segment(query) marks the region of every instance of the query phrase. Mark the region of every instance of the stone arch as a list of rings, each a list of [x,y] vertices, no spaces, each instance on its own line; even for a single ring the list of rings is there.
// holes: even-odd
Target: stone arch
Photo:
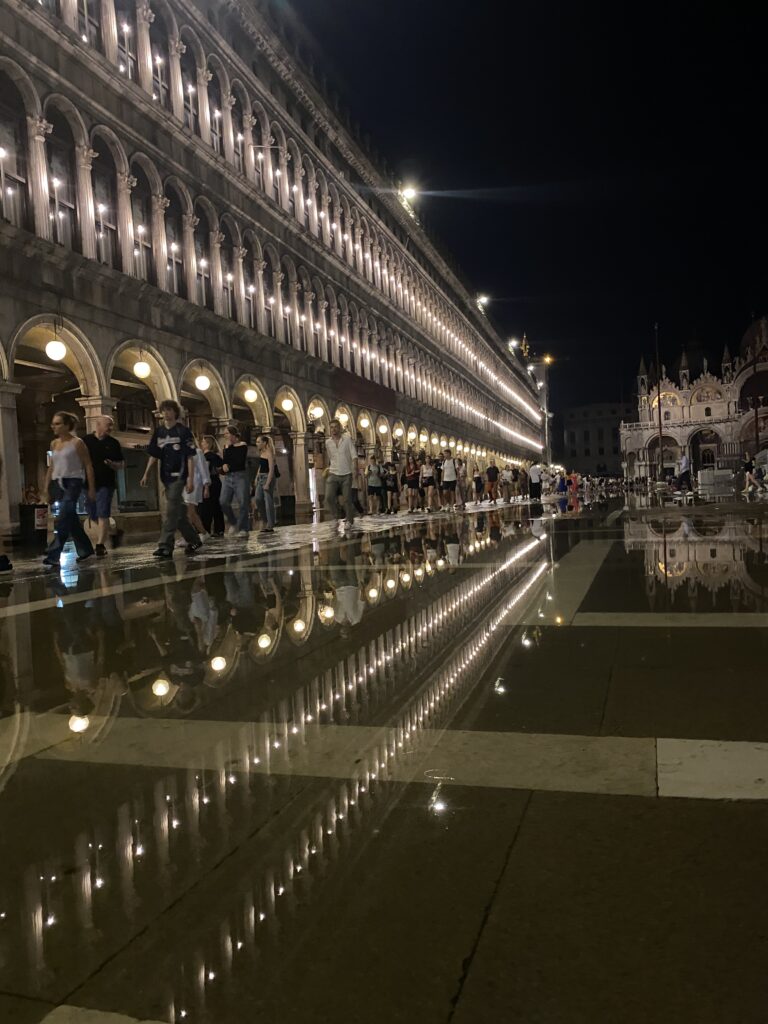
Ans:
[[[204,195],[197,195],[194,200],[194,207],[199,207],[204,211],[211,232],[218,231],[220,221],[218,213],[210,200]]]
[[[223,62],[216,52],[212,52],[207,55],[205,66],[207,68],[210,66],[215,72],[218,78],[222,94],[223,101],[226,101],[226,97],[231,93],[231,86],[229,74]]]
[[[0,56],[0,71],[6,74],[13,82],[22,98],[27,115],[38,118],[42,113],[42,108],[39,96],[31,79],[21,66],[6,56]]]
[[[241,374],[235,383],[233,390],[233,406],[236,398],[241,398],[245,405],[250,409],[254,419],[254,423],[259,425],[265,430],[270,430],[274,422],[272,407],[265,389],[259,380],[251,374]],[[256,401],[249,401],[245,396],[245,391],[251,389],[257,393]]]
[[[120,343],[112,349],[107,359],[105,368],[107,380],[111,382],[116,366],[122,361],[121,357],[127,356],[131,362],[142,360],[149,364],[152,372],[144,382],[158,403],[164,399],[179,400],[177,387],[172,373],[159,351],[153,345],[145,343],[139,339],[128,339]]]
[[[165,180],[165,184],[164,191],[171,187],[180,199],[184,214],[192,215],[194,204],[192,198],[191,192],[184,182],[175,175],[170,175]]]
[[[154,194],[159,195],[163,193],[163,186],[162,179],[153,161],[144,153],[139,151],[133,154],[129,160],[129,165],[134,163],[138,164],[146,175],[147,179]]]
[[[363,438],[365,445],[374,445],[376,440],[374,423],[375,419],[372,413],[366,409],[361,409],[356,419],[356,427],[357,431]]]
[[[384,415],[379,415],[376,420],[375,431],[376,441],[381,445],[391,444],[392,438],[392,429],[388,419]]]
[[[231,418],[231,405],[228,394],[228,390],[220,373],[208,360],[197,358],[192,358],[184,365],[177,379],[177,392],[183,405],[182,394],[186,378],[193,379],[200,371],[209,377],[211,384],[207,391],[203,392],[210,406],[212,417],[227,420]]]
[[[164,23],[169,39],[175,39],[179,38],[179,33],[178,24],[174,14],[169,4],[164,0],[152,0],[152,9],[155,14],[159,14]]]
[[[57,336],[67,345],[67,354],[61,362],[72,372],[78,381],[82,396],[108,395],[107,379],[98,356],[89,339],[69,318],[46,313],[36,315],[28,319],[15,329],[8,345],[8,364],[11,376],[18,346],[31,340],[34,347],[39,347],[43,350],[46,343],[52,337],[55,329]]]
[[[48,115],[49,111],[53,109],[60,113],[66,120],[72,133],[75,145],[88,146],[88,132],[84,121],[79,111],[68,98],[58,93],[52,93],[44,100],[43,111],[44,115]]]
[[[200,72],[206,69],[207,65],[204,49],[196,32],[190,25],[183,25],[179,30],[179,37],[182,42],[189,47],[194,59],[197,71]]]
[[[352,410],[348,405],[341,403],[336,406],[333,418],[338,419],[342,426],[342,429],[348,431],[355,423],[355,418]]]
[[[118,173],[122,173],[127,174],[129,170],[129,163],[126,152],[122,143],[112,129],[103,124],[99,124],[92,127],[90,135],[90,142],[91,146],[95,151],[97,148],[97,143],[100,138],[105,141],[114,161]]]
[[[288,420],[292,431],[306,432],[307,425],[302,402],[294,388],[284,385],[279,388],[274,398],[273,407],[281,410]],[[286,409],[283,405],[284,400],[292,403],[290,407]]]
[[[322,429],[324,433],[328,433],[328,428],[331,418],[330,409],[325,399],[316,394],[307,404],[307,411],[306,413],[308,422],[313,422]],[[309,414],[311,409],[316,409],[318,408],[322,410],[322,416],[313,418]]]
[[[231,235],[234,245],[239,246],[242,244],[242,235],[239,224],[231,213],[225,211],[220,218],[219,225],[221,229],[227,228]]]
[[[240,78],[234,77],[230,84],[230,91],[232,95],[237,97],[245,114],[251,111],[251,100],[247,88]]]

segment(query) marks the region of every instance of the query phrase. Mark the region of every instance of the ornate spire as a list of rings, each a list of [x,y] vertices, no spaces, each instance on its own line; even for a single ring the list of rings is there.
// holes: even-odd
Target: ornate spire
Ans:
[[[646,375],[647,373],[646,365],[645,363],[644,356],[641,355],[640,363],[638,370],[638,376]]]

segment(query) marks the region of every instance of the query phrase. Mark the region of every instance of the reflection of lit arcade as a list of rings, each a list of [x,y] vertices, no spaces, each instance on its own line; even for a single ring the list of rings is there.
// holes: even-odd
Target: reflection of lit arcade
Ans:
[[[399,759],[416,751],[426,731],[439,724],[464,688],[471,686],[496,648],[489,642],[498,624],[541,578],[547,566],[539,541],[525,538],[495,567],[483,566],[404,621],[365,642],[356,652],[322,671],[251,723],[233,723],[228,735],[186,771],[168,773],[118,807],[114,825],[95,824],[78,833],[72,853],[46,852],[45,864],[31,864],[25,874],[19,919],[24,923],[24,941],[0,932],[2,954],[25,959],[29,970],[45,970],[48,947],[63,926],[73,950],[85,943],[110,902],[117,900],[129,920],[135,916],[143,891],[171,882],[171,864],[186,864],[188,843],[218,859],[237,834],[246,834],[260,810],[256,801],[264,795],[263,777],[290,772],[289,758],[308,754],[321,735],[318,724],[380,723],[381,729],[346,780],[329,784],[311,796],[304,821],[296,825],[294,835],[285,838],[283,852],[260,863],[245,895],[237,897],[218,933],[226,939],[191,955],[190,963],[178,963],[177,977],[167,985],[171,1016],[204,1000],[209,982],[233,967],[234,953],[256,945],[260,931],[289,909],[302,874],[316,882],[348,848],[355,830],[391,796],[386,782]],[[229,646],[218,648],[205,671],[225,673],[217,658],[226,660],[228,672],[244,654],[228,637]],[[0,899],[3,914],[18,895],[10,884]],[[62,864],[76,865],[72,882],[62,874]],[[252,645],[247,656],[259,660]]]

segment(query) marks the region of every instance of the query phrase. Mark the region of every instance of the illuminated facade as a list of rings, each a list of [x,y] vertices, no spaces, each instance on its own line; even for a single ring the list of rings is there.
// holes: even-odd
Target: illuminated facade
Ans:
[[[661,384],[652,369],[650,374],[642,360],[638,373],[638,420],[621,424],[622,465],[627,478],[654,477],[658,466],[659,426],[658,405],[660,391],[664,471],[668,474],[676,472],[682,453],[688,454],[694,472],[709,468],[733,469],[740,463],[744,451],[756,452],[768,443],[768,321],[764,318],[752,324],[743,337],[738,355],[734,359],[726,346],[722,357],[720,376],[712,375],[704,358],[699,367],[691,368],[684,352],[679,363],[676,382],[669,378],[663,366]]]
[[[307,511],[315,494],[312,467],[316,433],[339,411],[362,448],[450,447],[478,459],[532,458],[542,453],[542,416],[535,390],[473,299],[421,228],[408,202],[379,171],[316,85],[305,61],[280,41],[288,36],[251,3],[182,5],[164,0],[2,0],[0,50],[0,161],[3,217],[0,223],[0,429],[5,462],[0,502],[0,529],[13,532],[23,489],[42,482],[51,411],[64,407],[86,418],[110,412],[129,455],[118,491],[120,513],[155,514],[158,497],[138,490],[144,444],[160,398],[179,399],[194,430],[220,435],[228,422],[272,430],[284,463],[281,488],[294,494],[298,512]]]

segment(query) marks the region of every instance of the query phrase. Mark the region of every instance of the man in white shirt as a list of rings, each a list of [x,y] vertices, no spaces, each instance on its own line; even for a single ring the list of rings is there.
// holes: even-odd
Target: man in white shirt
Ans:
[[[532,501],[536,501],[541,499],[541,488],[542,468],[538,463],[534,462],[528,469],[529,482],[529,496]]]
[[[353,524],[354,516],[351,495],[353,474],[357,457],[356,447],[349,434],[343,434],[340,422],[334,418],[329,425],[330,435],[326,440],[326,451],[328,459],[325,490],[325,506],[328,513],[333,519],[338,519],[338,495],[343,497],[347,524]]]
[[[457,475],[457,469],[455,461],[449,449],[446,449],[443,454],[442,471],[442,487],[443,499],[445,503],[443,510],[455,509],[456,505]]]
[[[678,490],[687,492],[691,490],[691,483],[690,462],[687,454],[683,452],[680,459],[680,471],[678,479]]]

